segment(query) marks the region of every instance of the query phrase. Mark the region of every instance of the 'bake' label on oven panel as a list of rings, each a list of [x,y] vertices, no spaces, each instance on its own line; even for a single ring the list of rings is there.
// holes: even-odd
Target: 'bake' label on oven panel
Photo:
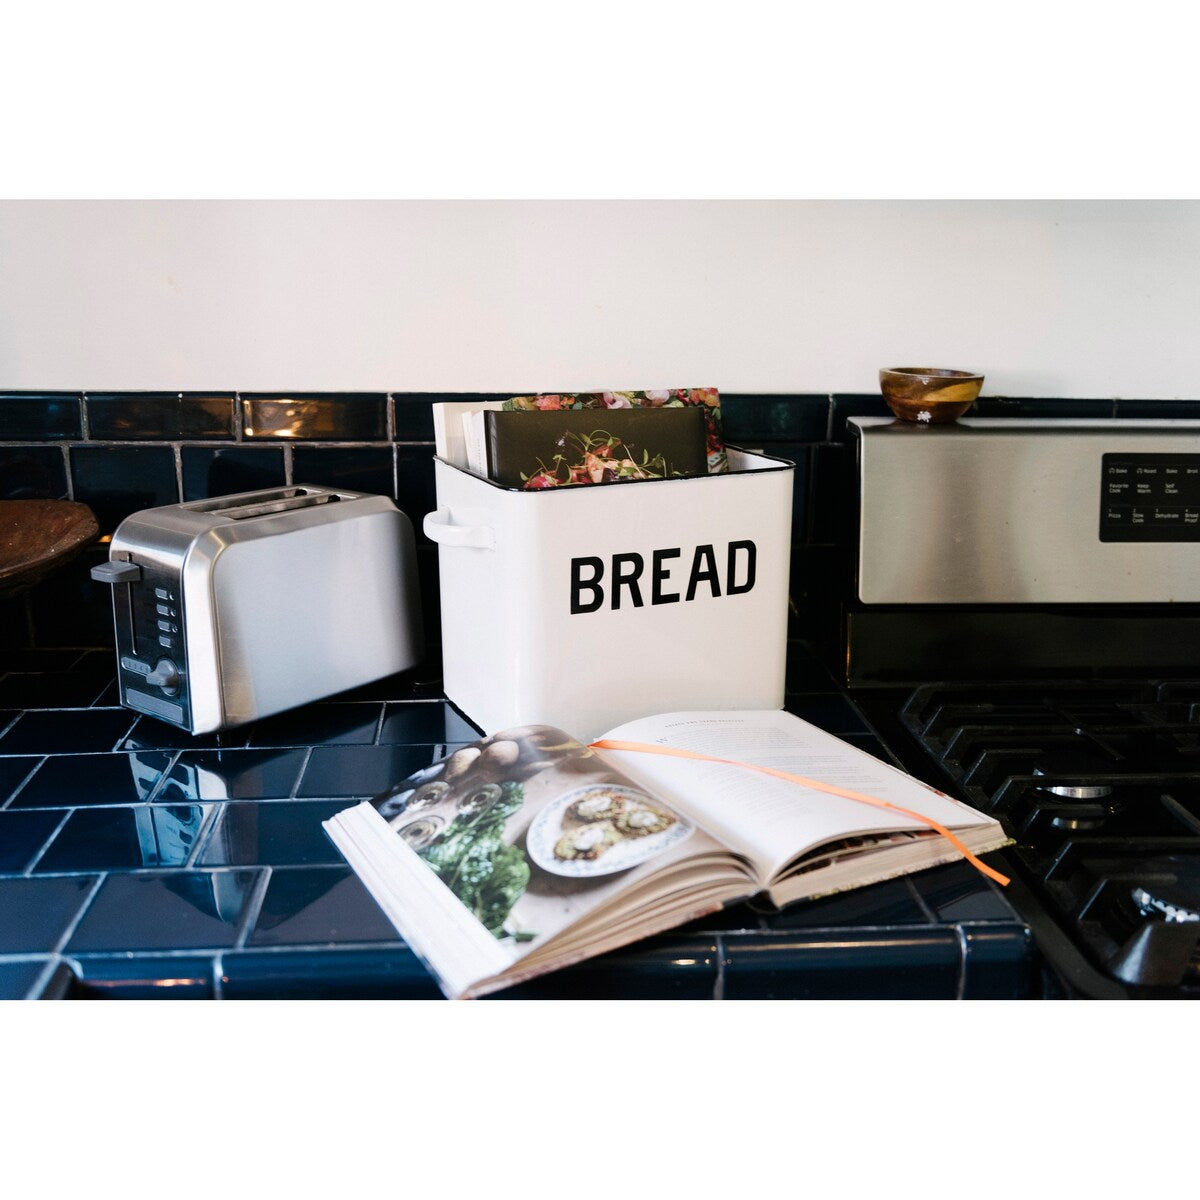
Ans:
[[[1164,454],[1110,454],[1102,455],[1099,537],[1102,542],[1200,542],[1200,455]]]

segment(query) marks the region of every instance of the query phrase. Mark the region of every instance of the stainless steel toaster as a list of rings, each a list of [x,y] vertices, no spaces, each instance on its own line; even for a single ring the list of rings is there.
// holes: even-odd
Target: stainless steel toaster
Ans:
[[[112,585],[120,699],[123,705],[196,734],[234,726],[363,684],[413,666],[422,657],[422,634],[413,531],[409,519],[387,497],[306,485],[258,491],[149,509],[127,516],[112,537],[109,561],[92,569],[92,577]]]

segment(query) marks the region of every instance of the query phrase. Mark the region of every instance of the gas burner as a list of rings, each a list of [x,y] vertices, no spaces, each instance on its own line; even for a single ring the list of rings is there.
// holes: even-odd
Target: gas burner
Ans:
[[[1185,923],[1200,922],[1200,909],[1171,902],[1143,887],[1139,886],[1132,889],[1131,896],[1141,913],[1148,917],[1159,917],[1170,923]],[[1156,886],[1156,892],[1162,892]]]
[[[1085,801],[1102,799],[1112,794],[1113,789],[1111,785],[1103,784],[1084,785],[1080,784],[1059,783],[1055,784],[1038,785],[1038,790],[1064,799]],[[1046,777],[1051,773],[1035,767],[1032,772],[1035,777]]]

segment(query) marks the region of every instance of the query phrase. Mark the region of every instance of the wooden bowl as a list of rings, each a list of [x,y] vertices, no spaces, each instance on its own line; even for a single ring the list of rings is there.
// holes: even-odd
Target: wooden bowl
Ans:
[[[67,563],[84,549],[99,533],[98,522],[89,507],[81,503],[59,500],[0,500],[0,597],[8,597],[30,588],[54,569]]]
[[[899,419],[922,423],[944,423],[954,421],[969,409],[979,394],[984,380],[982,375],[960,370],[904,367],[881,370],[879,374],[882,393],[889,408]]]

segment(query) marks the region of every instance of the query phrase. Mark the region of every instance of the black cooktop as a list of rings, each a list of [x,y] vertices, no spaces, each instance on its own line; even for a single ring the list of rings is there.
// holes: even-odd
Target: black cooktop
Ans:
[[[867,706],[892,748],[909,753],[908,765],[969,803],[1000,818],[1015,842],[1003,855],[1015,874],[1009,897],[1029,922],[1050,969],[1050,994],[1103,997],[1200,997],[1200,679],[1137,682],[929,683],[904,694],[873,694]]]

